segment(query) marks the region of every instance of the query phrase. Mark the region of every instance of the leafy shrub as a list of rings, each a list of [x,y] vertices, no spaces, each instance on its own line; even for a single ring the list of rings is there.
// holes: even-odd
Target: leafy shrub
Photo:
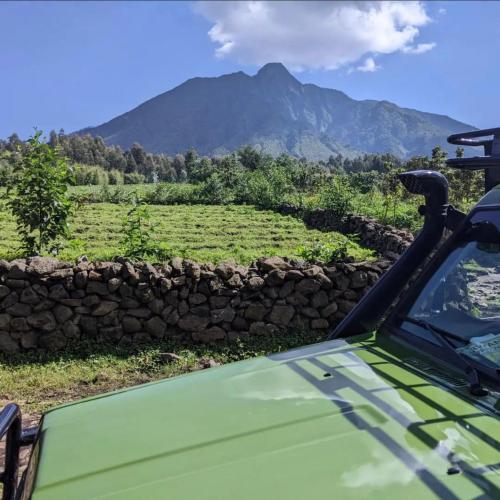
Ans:
[[[213,173],[209,178],[200,185],[200,199],[204,203],[218,205],[222,205],[232,203],[234,196],[232,190],[227,187],[222,177],[219,173]]]
[[[102,167],[85,165],[83,164],[74,164],[75,184],[78,185],[100,185],[108,183],[108,174]]]
[[[158,242],[156,231],[156,227],[151,220],[151,214],[147,205],[140,200],[136,198],[131,208],[128,212],[122,224],[123,237],[120,243],[121,248],[125,257],[136,260],[167,260],[171,255],[171,251],[169,247]]]
[[[347,261],[349,248],[349,239],[345,239],[341,241],[335,241],[326,242],[316,241],[310,242],[305,245],[298,248],[297,252],[300,257],[307,261],[311,262],[327,264],[334,262]]]
[[[134,172],[130,173],[124,174],[124,183],[127,184],[139,184],[144,183],[146,179],[145,175],[140,174],[136,172]]]
[[[115,169],[113,169],[109,171],[108,176],[109,180],[109,184],[114,185],[119,185],[124,184],[124,175],[122,171]]]
[[[354,194],[347,177],[343,176],[334,176],[324,185],[319,194],[319,206],[330,211],[338,218],[342,218],[352,211],[352,201]]]
[[[60,246],[59,239],[66,236],[68,231],[67,221],[73,205],[67,195],[68,184],[73,180],[72,172],[57,150],[47,144],[40,141],[41,131],[37,131],[27,142],[27,150],[20,163],[19,171],[14,182],[9,185],[9,193],[11,197],[7,204],[16,220],[17,230],[21,238],[23,248],[29,255],[38,254],[45,250],[56,253]]]

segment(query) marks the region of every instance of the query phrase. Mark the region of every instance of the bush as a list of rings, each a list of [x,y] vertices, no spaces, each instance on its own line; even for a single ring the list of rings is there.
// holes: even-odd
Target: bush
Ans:
[[[114,169],[109,171],[108,176],[109,180],[109,184],[114,185],[119,185],[124,184],[124,173],[116,169]]]
[[[347,238],[340,241],[332,241],[324,243],[325,242],[316,241],[310,242],[305,245],[298,248],[297,253],[302,258],[307,261],[316,263],[329,264],[333,262],[347,261],[350,241]]]
[[[72,172],[68,167],[65,160],[60,156],[59,151],[40,141],[41,132],[37,131],[27,142],[27,150],[21,161],[19,172],[14,183],[9,185],[9,193],[12,197],[7,204],[16,220],[18,233],[21,237],[23,248],[30,255],[39,254],[43,251],[57,252],[60,247],[59,239],[66,236],[68,231],[67,221],[71,211],[72,205],[67,195],[68,184],[73,180]]]
[[[159,244],[156,233],[156,227],[151,220],[151,215],[148,206],[140,200],[136,198],[132,206],[122,224],[123,237],[120,243],[121,248],[125,257],[135,260],[165,260],[171,257],[171,251],[168,246]]]
[[[145,176],[136,172],[131,172],[133,173],[124,174],[124,183],[127,184],[140,184],[145,182],[146,178]]]
[[[203,203],[218,205],[230,204],[233,201],[234,197],[232,190],[226,186],[222,177],[219,173],[213,173],[207,180],[202,183],[201,182],[199,195]]]
[[[102,185],[108,183],[108,174],[103,168],[96,166],[91,166],[80,164],[74,164],[75,181],[76,185]]]
[[[354,193],[346,176],[334,176],[324,185],[319,194],[319,206],[332,212],[339,220],[352,211],[353,208],[352,203]]]

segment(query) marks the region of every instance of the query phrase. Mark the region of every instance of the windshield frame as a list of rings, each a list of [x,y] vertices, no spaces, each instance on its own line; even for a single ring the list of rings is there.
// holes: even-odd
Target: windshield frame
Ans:
[[[402,326],[412,307],[423,290],[453,251],[461,245],[466,237],[466,233],[472,222],[485,221],[492,221],[496,217],[491,217],[491,213],[500,214],[500,205],[477,206],[472,210],[459,226],[440,246],[416,277],[380,327],[379,332],[383,335],[394,335],[406,343],[454,367],[458,372],[461,370],[452,354],[436,342],[432,335],[418,335]],[[484,377],[491,383],[500,386],[500,368],[495,369],[471,357],[467,357],[468,362]],[[500,224],[498,220],[494,223],[500,230]]]

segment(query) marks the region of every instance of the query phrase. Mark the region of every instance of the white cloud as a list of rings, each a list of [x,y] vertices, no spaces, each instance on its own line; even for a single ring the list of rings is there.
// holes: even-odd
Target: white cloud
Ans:
[[[382,67],[377,65],[372,57],[368,57],[364,62],[362,65],[356,67],[357,72],[358,71],[365,72],[374,72],[381,68]]]
[[[436,43],[432,42],[433,43],[421,43],[414,46],[407,46],[402,49],[402,52],[410,54],[421,54],[431,50],[436,46]]]
[[[432,48],[433,44],[415,44],[420,28],[430,22],[423,2],[338,1],[334,2],[312,1],[288,1],[272,2],[250,1],[200,1],[195,4],[194,9],[214,24],[209,32],[210,39],[217,44],[215,55],[221,58],[230,57],[242,63],[259,65],[278,60],[296,71],[311,68],[336,69],[342,66],[354,63],[367,54],[388,54],[399,51],[410,53],[421,53]],[[368,71],[374,71],[378,67],[367,60],[365,62]]]
[[[440,9],[439,7],[438,14],[440,15],[444,15],[448,12],[447,11],[445,8],[441,7]]]

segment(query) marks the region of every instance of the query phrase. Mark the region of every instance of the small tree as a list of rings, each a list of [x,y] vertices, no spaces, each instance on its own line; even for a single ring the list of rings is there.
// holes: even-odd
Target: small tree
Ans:
[[[16,220],[18,233],[20,234],[24,250],[31,255],[39,254],[45,251],[53,252],[57,251],[59,238],[67,236],[67,223],[71,210],[72,205],[67,193],[68,184],[72,181],[72,172],[58,150],[40,141],[41,131],[37,131],[27,142],[27,149],[21,160],[19,169],[15,178],[9,185],[9,193],[11,197],[7,204]]]

